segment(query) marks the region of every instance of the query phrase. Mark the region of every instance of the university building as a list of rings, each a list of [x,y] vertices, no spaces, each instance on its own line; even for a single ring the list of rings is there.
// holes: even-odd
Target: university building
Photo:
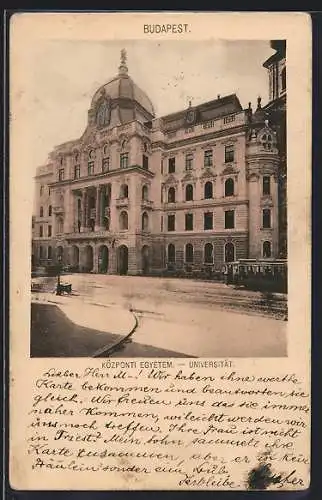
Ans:
[[[146,93],[137,86],[128,74],[125,50],[122,52],[118,75],[95,91],[90,105],[86,129],[80,138],[57,146],[50,154],[48,164],[37,168],[35,211],[33,218],[32,258],[34,267],[59,262],[77,271],[128,274],[160,274],[167,270],[190,275],[195,273],[220,271],[224,263],[242,258],[259,258],[272,259],[280,256],[281,235],[279,231],[281,195],[280,176],[281,156],[285,151],[274,106],[274,122],[270,116],[270,105],[276,101],[276,86],[285,92],[285,56],[284,64],[274,58],[266,62],[271,81],[271,96],[269,105],[262,107],[260,97],[255,108],[243,109],[236,95],[223,96],[196,106],[190,105],[181,111],[160,117],[155,116],[154,107]]]

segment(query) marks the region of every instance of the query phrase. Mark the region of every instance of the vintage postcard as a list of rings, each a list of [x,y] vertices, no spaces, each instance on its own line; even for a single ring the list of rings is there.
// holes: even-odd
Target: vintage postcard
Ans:
[[[10,21],[10,486],[16,490],[304,490],[310,485],[310,362],[311,44],[310,16],[297,13],[16,13]]]

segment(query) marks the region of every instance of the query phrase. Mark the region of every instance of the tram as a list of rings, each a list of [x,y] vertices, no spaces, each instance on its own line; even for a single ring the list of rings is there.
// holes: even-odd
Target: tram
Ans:
[[[242,259],[234,262],[226,263],[223,268],[224,281],[227,285],[232,284],[236,286],[244,287],[248,289],[261,291],[287,293],[287,260],[281,259],[267,260],[269,259]]]

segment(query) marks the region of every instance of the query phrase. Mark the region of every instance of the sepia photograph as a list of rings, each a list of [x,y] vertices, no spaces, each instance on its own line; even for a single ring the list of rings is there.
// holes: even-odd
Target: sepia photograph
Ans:
[[[287,72],[285,40],[232,40],[174,41],[126,40],[94,42],[58,40],[40,42],[30,60],[33,76],[29,90],[35,113],[31,126],[34,184],[31,245],[31,318],[30,357],[287,357],[287,195],[286,116]]]
[[[9,369],[10,385],[9,473],[11,489],[29,491],[176,491],[205,490],[214,491],[303,490],[310,487],[310,407],[311,193],[311,28],[309,16],[297,13],[108,13],[16,13],[10,20],[10,329]]]

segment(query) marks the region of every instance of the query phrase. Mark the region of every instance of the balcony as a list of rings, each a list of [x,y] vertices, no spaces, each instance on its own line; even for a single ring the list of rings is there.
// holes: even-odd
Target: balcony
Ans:
[[[116,200],[116,207],[120,208],[123,207],[127,207],[129,204],[129,199],[127,198],[119,198],[117,199]]]
[[[75,232],[66,234],[65,236],[67,240],[81,240],[100,239],[111,239],[112,237],[111,232],[104,229],[101,229],[96,231],[92,231],[88,228],[86,228],[85,231],[81,232]]]
[[[59,215],[64,213],[64,207],[60,205],[56,206],[53,206],[53,212],[55,215]]]
[[[141,200],[141,208],[144,209],[152,209],[154,205],[154,202],[150,200]]]

